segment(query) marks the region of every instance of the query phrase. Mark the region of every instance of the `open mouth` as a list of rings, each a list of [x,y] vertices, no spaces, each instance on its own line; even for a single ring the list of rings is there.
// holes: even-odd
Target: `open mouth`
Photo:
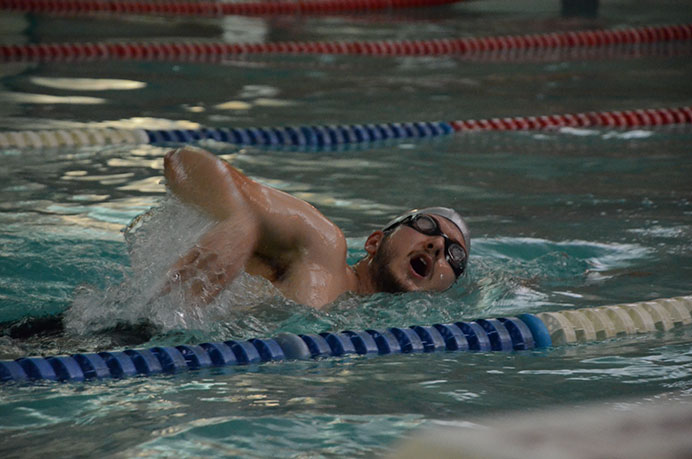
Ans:
[[[429,260],[420,255],[412,258],[410,262],[412,268],[415,273],[419,276],[424,278],[428,276],[430,269],[430,265]]]

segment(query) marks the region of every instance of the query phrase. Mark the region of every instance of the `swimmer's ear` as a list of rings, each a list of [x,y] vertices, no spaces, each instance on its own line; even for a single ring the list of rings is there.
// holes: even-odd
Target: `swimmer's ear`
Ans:
[[[377,230],[370,235],[367,239],[364,246],[365,249],[369,255],[374,255],[381,243],[384,237],[384,232],[380,230]]]

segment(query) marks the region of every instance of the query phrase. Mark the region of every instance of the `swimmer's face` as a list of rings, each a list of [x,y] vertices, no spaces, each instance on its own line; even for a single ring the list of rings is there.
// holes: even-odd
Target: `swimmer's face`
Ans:
[[[445,248],[445,240],[443,236],[426,235],[407,225],[399,225],[390,233],[384,236],[373,258],[373,276],[381,291],[443,291],[449,288],[456,280],[456,274],[447,259]],[[450,240],[464,246],[462,233],[454,224],[445,218],[434,215],[430,215],[437,223],[440,229]]]

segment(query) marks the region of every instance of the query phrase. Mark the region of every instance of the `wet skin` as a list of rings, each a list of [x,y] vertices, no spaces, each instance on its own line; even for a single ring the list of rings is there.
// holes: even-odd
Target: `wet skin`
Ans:
[[[310,204],[285,193],[255,182],[226,162],[203,150],[190,148],[170,151],[164,158],[164,173],[169,188],[180,200],[201,210],[217,223],[200,237],[197,243],[170,268],[162,293],[166,293],[176,286],[181,287],[189,301],[201,306],[212,301],[242,270],[267,278],[289,299],[318,308],[330,303],[347,291],[365,295],[381,291],[444,291],[455,282],[454,271],[446,260],[444,237],[426,235],[402,224],[388,234],[375,230],[365,242],[366,256],[353,266],[346,264],[346,240],[341,230]],[[444,217],[432,216],[446,235],[463,246],[463,236],[456,226]]]

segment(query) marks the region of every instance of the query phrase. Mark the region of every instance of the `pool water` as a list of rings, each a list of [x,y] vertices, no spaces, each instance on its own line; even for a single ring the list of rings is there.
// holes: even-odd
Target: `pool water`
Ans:
[[[298,333],[411,325],[579,308],[684,295],[692,293],[692,127],[672,126],[650,129],[566,129],[543,132],[486,132],[349,147],[338,151],[275,150],[210,142],[200,144],[255,178],[311,202],[345,231],[352,263],[362,256],[365,236],[408,208],[436,205],[453,206],[466,215],[473,237],[469,274],[447,292],[343,297],[322,312],[289,302],[261,280],[243,276],[205,311],[191,310],[173,295],[164,301],[146,302],[173,258],[209,223],[167,196],[162,181],[162,157],[168,149],[181,145],[88,147],[51,150],[0,150],[0,359],[144,346],[272,336],[283,331]],[[453,353],[346,358],[222,368],[156,377],[74,383],[5,384],[0,389],[0,453],[1,457],[66,456],[166,457],[373,456],[390,453],[399,441],[420,429],[444,425],[466,426],[490,416],[596,403],[622,410],[654,400],[692,404],[692,329],[688,327],[647,335],[517,353]],[[471,57],[248,56],[215,63],[120,61],[97,62],[4,63],[0,69],[0,130],[106,126],[137,128],[195,126],[234,127],[470,119],[691,105],[692,45],[681,43],[662,46],[610,49],[586,55],[560,52]],[[436,9],[300,17],[240,18],[79,17],[2,13],[2,43],[190,39],[239,41],[418,39],[529,33],[691,22],[692,12],[685,2],[607,2],[595,17],[562,16],[558,2],[468,2]],[[13,336],[8,325],[62,315],[67,329],[61,333]],[[147,334],[134,333],[146,321]]]

